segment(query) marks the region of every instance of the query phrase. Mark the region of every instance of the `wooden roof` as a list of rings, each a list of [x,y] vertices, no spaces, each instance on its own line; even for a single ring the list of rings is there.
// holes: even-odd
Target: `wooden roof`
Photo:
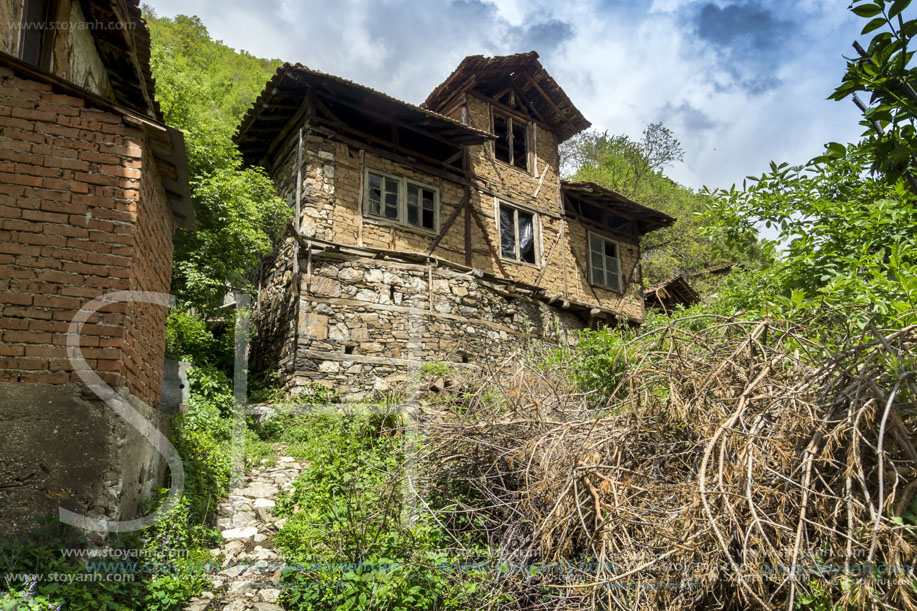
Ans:
[[[666,280],[644,290],[643,294],[646,307],[654,307],[669,310],[679,303],[687,307],[700,301],[699,296],[682,273]]]
[[[562,185],[562,191],[564,195],[572,199],[578,199],[603,209],[608,213],[630,220],[635,227],[637,235],[642,235],[672,225],[676,219],[668,214],[636,202],[617,192],[592,182],[563,180]]]
[[[365,86],[343,78],[313,70],[300,64],[285,63],[280,67],[244,117],[234,138],[248,163],[261,163],[269,156],[276,141],[294,119],[301,118],[308,95],[315,94],[320,119],[330,125],[357,130],[370,140],[387,141],[392,139],[392,126],[396,125],[403,130],[398,143],[401,148],[417,150],[430,157],[445,159],[454,155],[455,151],[465,144],[480,144],[494,137],[488,133],[471,127],[427,109],[407,103]]]
[[[142,113],[147,116],[161,122],[163,118],[158,103],[155,99],[155,85],[150,66],[150,35],[142,17],[139,0],[79,0],[88,22],[112,23],[122,23],[125,27],[120,28],[106,27],[91,30],[99,56],[106,69],[116,102],[122,106]]]
[[[422,106],[437,111],[444,111],[458,94],[467,90],[476,91],[491,98],[512,85],[534,108],[554,130],[561,142],[590,127],[590,123],[575,106],[563,90],[550,75],[539,61],[537,51],[506,56],[488,57],[477,55],[466,57],[449,77],[431,92]]]

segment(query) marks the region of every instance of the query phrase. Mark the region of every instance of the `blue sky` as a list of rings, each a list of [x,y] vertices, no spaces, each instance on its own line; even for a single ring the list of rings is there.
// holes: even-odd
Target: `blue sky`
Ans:
[[[543,0],[343,0],[320,2],[305,0],[146,0],[160,16],[198,14],[214,38],[259,56],[297,62],[368,85],[417,104],[468,54],[498,55],[533,50],[596,129],[638,137],[647,123],[661,121],[674,132],[686,151],[685,161],[666,169],[670,176],[688,187],[727,187],[750,174],[760,174],[771,160],[799,163],[819,154],[825,141],[855,141],[861,131],[858,112],[850,101],[834,102],[825,100],[844,75],[844,60],[864,23],[850,13],[844,0],[569,0],[562,3]]]

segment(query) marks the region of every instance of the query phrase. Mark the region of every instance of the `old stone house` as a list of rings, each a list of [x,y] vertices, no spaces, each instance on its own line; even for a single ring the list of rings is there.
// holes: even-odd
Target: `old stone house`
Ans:
[[[469,56],[418,108],[358,84],[297,65],[281,66],[241,123],[236,140],[248,163],[263,165],[296,212],[291,236],[259,273],[255,318],[259,333],[251,355],[257,371],[278,373],[282,384],[291,391],[317,382],[336,387],[344,396],[358,396],[404,379],[408,371],[432,360],[466,367],[511,357],[528,337],[563,341],[569,331],[600,322],[643,321],[644,305],[639,261],[641,235],[675,222],[671,217],[594,184],[560,179],[558,145],[590,125],[532,52],[504,57]]]
[[[173,231],[194,222],[188,190],[185,150],[181,134],[163,124],[149,67],[150,41],[136,0],[13,0],[0,3],[0,336],[0,536],[27,536],[37,517],[63,508],[91,519],[116,520],[134,517],[138,502],[162,482],[160,458],[154,448],[82,383],[67,354],[68,327],[82,306],[108,292],[128,290],[169,293]],[[154,425],[159,425],[166,308],[148,303],[118,303],[107,306],[83,325],[78,340],[88,366]]]

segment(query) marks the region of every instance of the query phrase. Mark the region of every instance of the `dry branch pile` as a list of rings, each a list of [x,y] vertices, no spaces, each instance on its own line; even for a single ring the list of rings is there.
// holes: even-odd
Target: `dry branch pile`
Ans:
[[[455,525],[455,516],[474,514],[510,571],[494,583],[494,592],[510,592],[513,603],[491,599],[483,608],[541,609],[556,608],[794,608],[815,603],[917,610],[915,563],[917,529],[906,515],[917,492],[917,456],[913,441],[917,379],[913,374],[917,331],[914,327],[847,338],[830,350],[810,339],[813,333],[797,323],[720,321],[697,331],[690,320],[651,330],[623,346],[617,357],[624,366],[617,383],[597,409],[595,394],[578,393],[558,369],[520,365],[514,377],[492,376],[499,400],[480,391],[462,409],[426,421],[428,476],[458,489],[465,488],[473,502],[456,503],[439,512],[438,520]]]

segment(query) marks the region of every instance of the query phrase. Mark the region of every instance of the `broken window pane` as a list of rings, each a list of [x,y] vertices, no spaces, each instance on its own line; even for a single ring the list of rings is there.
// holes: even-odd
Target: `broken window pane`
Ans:
[[[511,120],[512,132],[513,164],[517,167],[524,170],[528,170],[527,139],[527,128],[524,122],[517,120]]]
[[[519,241],[520,255],[520,260],[534,264],[535,262],[535,246],[533,224],[533,214],[517,210],[518,220]]]
[[[410,184],[407,187],[407,220],[408,224],[419,225],[419,212],[420,204],[419,200],[420,194],[420,187]]]
[[[516,243],[514,215],[514,209],[501,204],[500,209],[500,224],[499,222],[500,234],[501,252],[504,257],[516,259]]]
[[[496,137],[494,145],[495,158],[506,163],[510,163],[509,130],[509,120],[507,117],[494,113],[494,133]]]
[[[369,188],[368,193],[368,210],[370,214],[381,215],[382,184],[382,177],[378,175],[370,173],[368,177]]]
[[[386,177],[384,179],[385,193],[384,197],[385,209],[385,217],[392,219],[398,219],[398,182],[390,178]]]
[[[434,191],[427,189],[422,189],[422,227],[429,229],[434,230],[436,221],[435,216],[435,195]]]

